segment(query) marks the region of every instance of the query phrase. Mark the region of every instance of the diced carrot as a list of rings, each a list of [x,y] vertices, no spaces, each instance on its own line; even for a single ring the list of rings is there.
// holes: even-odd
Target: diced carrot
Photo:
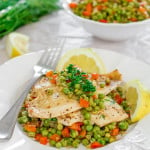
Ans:
[[[91,15],[91,12],[85,11],[83,11],[82,15],[83,13],[83,15],[88,17],[89,16]]]
[[[62,131],[62,136],[65,137],[70,137],[70,133],[69,128],[65,127]]]
[[[145,14],[147,12],[145,8],[141,6],[140,5],[139,10],[140,12]]]
[[[29,132],[36,132],[36,125],[29,124],[25,124],[24,127],[25,130]]]
[[[54,135],[50,136],[50,139],[55,141],[57,141],[55,142],[60,141],[61,138],[60,135],[56,134],[52,134]]]
[[[92,96],[94,100],[95,99],[97,98],[97,95],[94,95]]]
[[[102,2],[107,2],[109,0],[102,0]]]
[[[53,78],[49,81],[53,84],[56,84],[57,73],[56,75],[55,73],[52,77]]]
[[[132,2],[134,0],[127,0],[128,2]]]
[[[105,23],[109,22],[105,19],[101,19],[101,20],[98,21],[104,23]]]
[[[82,75],[83,77],[88,78],[88,76],[89,75],[86,74]]]
[[[120,98],[122,97],[118,94],[116,94],[114,98],[117,103],[120,104],[122,103],[123,99],[124,98]]]
[[[92,145],[90,146],[92,149],[101,147],[104,146],[100,143],[96,141],[90,144]]]
[[[75,123],[70,126],[69,127],[69,128],[74,130],[81,131],[81,125],[83,125],[83,123],[81,122],[77,122]]]
[[[35,140],[38,141],[39,141],[42,136],[41,134],[36,134],[35,136]]]
[[[56,79],[52,79],[49,81],[53,84],[56,84]]]
[[[133,22],[137,21],[137,19],[135,18],[130,18],[129,20]]]
[[[28,108],[29,106],[28,102],[27,104],[26,102],[24,105],[25,108]]]
[[[93,73],[91,79],[96,80],[99,78],[99,74],[95,73]]]
[[[84,108],[85,108],[89,107],[90,103],[86,100],[81,98],[80,101],[80,106]]]
[[[93,8],[92,9],[92,4],[90,3],[89,2],[86,6],[86,11],[91,13]]]
[[[48,141],[47,137],[41,136],[39,140],[40,144],[46,145],[48,142]]]
[[[73,3],[69,3],[69,7],[73,9],[77,7],[77,4],[72,2]]]
[[[50,71],[46,72],[46,77],[51,77],[53,75],[53,71]]]
[[[86,130],[82,130],[79,134],[80,137],[83,138],[86,136]]]
[[[119,128],[114,128],[116,129],[111,130],[111,135],[113,136],[117,136],[119,133]]]
[[[95,7],[99,10],[102,10],[103,8],[103,6],[102,5],[98,5]]]

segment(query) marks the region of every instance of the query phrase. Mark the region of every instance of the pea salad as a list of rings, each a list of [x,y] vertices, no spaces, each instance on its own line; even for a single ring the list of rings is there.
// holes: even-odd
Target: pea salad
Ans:
[[[145,20],[150,18],[150,1],[148,0],[79,0],[76,2],[71,2],[69,5],[69,6],[73,12],[74,13],[79,16],[85,18],[99,22],[104,23],[128,23],[140,21]]]

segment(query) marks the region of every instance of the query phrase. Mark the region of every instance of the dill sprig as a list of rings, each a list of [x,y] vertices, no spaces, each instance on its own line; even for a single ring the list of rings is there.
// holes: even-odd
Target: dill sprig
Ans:
[[[68,80],[70,80],[70,82],[69,86],[70,90],[74,90],[76,84],[80,84],[83,92],[95,92],[96,90],[95,86],[93,85],[91,81],[87,79],[84,75],[88,75],[86,73],[81,71],[76,67],[72,64],[70,64],[66,69],[68,76]]]

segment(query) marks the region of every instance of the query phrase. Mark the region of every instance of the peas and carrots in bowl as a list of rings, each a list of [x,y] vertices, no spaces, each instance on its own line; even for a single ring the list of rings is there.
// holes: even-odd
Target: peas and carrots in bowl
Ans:
[[[144,1],[138,0],[80,0],[77,2],[73,2],[69,4],[69,6],[73,12],[74,13],[79,16],[85,18],[96,21],[104,23],[128,23],[142,21],[150,18],[150,1],[148,0],[142,0]]]

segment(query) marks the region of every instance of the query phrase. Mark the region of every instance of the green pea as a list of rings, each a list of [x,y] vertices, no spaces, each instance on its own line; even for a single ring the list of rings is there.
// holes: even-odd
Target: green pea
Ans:
[[[127,121],[123,121],[118,124],[118,125],[121,130],[127,130],[129,125]]]
[[[58,130],[62,130],[63,129],[63,125],[60,123],[58,123],[57,128]]]
[[[105,78],[107,79],[105,81],[107,85],[109,85],[111,81],[109,78]]]
[[[35,137],[35,134],[37,133],[33,132],[27,132],[27,135],[30,137]]]
[[[56,132],[56,129],[55,128],[51,128],[50,132],[53,134],[57,133]]]
[[[115,128],[117,126],[115,125],[111,123],[111,124],[108,125],[108,128],[111,130]]]
[[[26,111],[22,111],[21,114],[23,116],[28,116],[28,112]]]
[[[105,98],[105,95],[101,93],[99,93],[98,96],[99,99],[101,99]]]
[[[49,120],[53,121],[57,121],[57,118],[52,118]]]
[[[95,138],[91,138],[90,141],[92,143],[96,141],[96,139]]]
[[[18,118],[18,122],[21,124],[24,124],[28,122],[29,120],[27,116],[23,116]]]
[[[49,139],[53,134],[49,132],[47,136]]]
[[[45,127],[49,127],[50,125],[50,119],[45,119],[43,120],[43,124]]]
[[[76,138],[78,135],[78,131],[74,130],[71,130],[70,136],[73,138]]]
[[[62,139],[61,141],[62,147],[66,147],[67,145],[67,140],[66,139]]]
[[[80,84],[75,84],[75,89],[80,89]]]
[[[102,136],[105,136],[105,131],[102,130],[98,133]]]
[[[96,126],[94,126],[93,131],[94,132],[99,132],[100,131],[100,127]]]
[[[56,132],[59,136],[60,134],[61,136],[62,132],[61,130],[57,130]]]
[[[106,142],[103,138],[99,138],[101,139],[97,139],[99,140],[97,141],[103,145],[107,144],[106,143]]]
[[[105,136],[106,137],[110,138],[109,137],[111,136],[110,133],[106,133]]]
[[[104,132],[109,132],[109,129],[106,125],[104,130],[106,131]]]
[[[90,106],[91,107],[87,107],[86,110],[90,112],[94,109]]]
[[[106,137],[105,135],[104,139],[106,143],[109,143],[110,139],[110,137]]]
[[[93,126],[91,125],[87,125],[86,128],[87,131],[91,131],[93,128]]]
[[[76,96],[77,94],[78,96],[82,94],[83,92],[80,90],[76,92]]]
[[[36,133],[40,133],[41,132],[39,127],[37,127],[36,132]]]
[[[100,100],[99,99],[95,99],[94,101],[96,104],[97,105],[98,105]]]
[[[95,106],[94,109],[94,111],[99,111],[100,109],[100,107],[99,106]]]
[[[53,90],[49,88],[47,89],[45,90],[47,91],[45,91],[47,95],[52,95],[53,94]]]
[[[94,138],[97,139],[101,138],[101,135],[97,133],[94,133]]]
[[[90,124],[90,121],[89,120],[85,120],[82,122],[86,125]]]
[[[74,140],[72,143],[72,146],[76,148],[78,147],[79,143]]]
[[[105,87],[105,83],[100,83],[100,88],[104,88]]]
[[[70,92],[71,91],[67,88],[64,88],[63,90],[64,94],[68,95]]]
[[[86,139],[83,139],[82,142],[83,145],[87,146],[89,143],[90,142]]]
[[[62,146],[61,142],[57,142],[55,146],[57,147],[55,148],[61,148]]]
[[[49,143],[51,146],[55,146],[56,145],[56,141],[52,140],[50,140]]]
[[[88,120],[91,118],[91,114],[88,112],[87,111],[84,115],[84,118]]]
[[[73,141],[74,141],[73,138],[66,138],[67,142],[67,145],[71,146]]]
[[[47,130],[46,127],[40,127],[39,131],[40,130],[41,133],[43,130]]]
[[[92,136],[93,135],[88,134],[84,137],[86,137],[86,139],[90,140]]]
[[[114,137],[110,137],[109,142],[111,143],[115,141],[116,139]]]
[[[41,132],[42,136],[47,136],[49,132],[47,131],[49,130],[42,130]]]

